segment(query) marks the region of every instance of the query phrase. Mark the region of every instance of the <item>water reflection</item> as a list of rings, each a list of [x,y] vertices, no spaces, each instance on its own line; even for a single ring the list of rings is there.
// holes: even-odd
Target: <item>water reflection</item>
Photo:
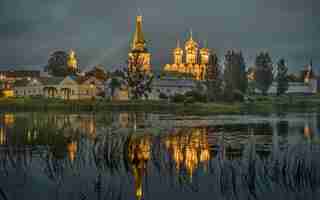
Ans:
[[[136,199],[138,200],[142,199],[143,193],[143,178],[145,175],[148,162],[150,158],[151,146],[150,137],[148,136],[142,136],[144,137],[130,138],[128,146],[128,157],[130,164],[131,170],[133,174],[135,187],[135,191]]]
[[[39,193],[50,194],[53,186],[61,194],[59,199],[67,199],[70,191],[75,199],[90,199],[95,197],[95,190],[87,186],[92,183],[92,179],[99,181],[99,198],[102,199],[103,193],[111,199],[132,199],[134,195],[136,199],[174,199],[179,198],[194,199],[193,192],[204,198],[214,195],[222,199],[261,199],[275,191],[276,195],[284,196],[288,194],[294,197],[298,191],[306,191],[306,198],[319,192],[320,176],[317,170],[320,166],[319,155],[319,115],[315,114],[286,116],[276,119],[272,117],[244,123],[241,116],[230,119],[227,115],[222,124],[213,120],[202,126],[190,126],[194,121],[170,119],[170,125],[162,126],[165,116],[142,113],[27,113],[2,113],[0,124],[0,189],[4,188],[6,195],[13,196],[17,194],[15,185],[19,182],[21,191],[31,199],[36,197],[29,191],[32,186],[39,188]],[[85,195],[82,188],[73,187],[74,184],[82,184],[87,188]],[[155,195],[158,191],[164,192],[163,196]],[[117,188],[118,182],[125,186]],[[21,184],[22,179],[29,179]]]
[[[210,160],[210,156],[209,147],[206,128],[193,128],[191,129],[177,129],[175,130],[167,136],[165,136],[163,140],[165,144],[166,148],[170,153],[172,158],[175,162],[177,172],[179,173],[181,169],[185,168],[191,180],[194,170],[201,164],[203,164],[205,172],[208,167],[208,161]]]

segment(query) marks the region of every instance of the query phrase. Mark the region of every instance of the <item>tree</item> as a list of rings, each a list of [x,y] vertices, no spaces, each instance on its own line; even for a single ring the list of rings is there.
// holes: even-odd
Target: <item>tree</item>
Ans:
[[[241,52],[236,52],[232,50],[230,52],[229,50],[225,56],[225,64],[224,62],[225,68],[224,75],[225,89],[225,93],[227,93],[228,99],[232,100],[234,95],[233,96],[234,93],[239,94],[241,93],[242,95],[246,92],[247,86],[247,80],[245,68],[245,64],[244,59]]]
[[[144,67],[144,62],[143,57],[142,55],[141,57],[139,52],[133,54],[129,58],[128,63],[128,67],[122,69],[122,73],[119,73],[122,75],[122,79],[125,86],[127,86],[130,97],[134,100],[140,99],[144,97],[145,98],[147,99],[149,95],[152,91],[152,82],[154,77],[153,76],[151,72],[147,71]]]
[[[222,82],[220,68],[218,58],[216,54],[212,54],[209,59],[209,63],[205,79],[205,83],[207,87],[207,97],[209,101],[217,101],[222,95]]]
[[[288,80],[288,76],[287,71],[288,73],[288,69],[287,67],[284,59],[280,59],[277,64],[277,75],[276,79],[277,83],[277,94],[278,96],[283,94],[288,90],[289,86]]]
[[[247,91],[249,95],[251,95],[255,93],[256,84],[255,69],[254,67],[249,67],[247,71],[247,83],[248,83],[247,87]]]
[[[121,81],[119,81],[117,77],[112,77],[110,80],[109,86],[110,90],[111,95],[110,93],[111,98],[113,97],[116,89],[121,87]]]
[[[59,77],[63,77],[74,74],[76,73],[78,69],[76,68],[69,68],[68,66],[70,63],[69,54],[64,51],[54,51],[50,56],[48,60],[48,63],[45,69],[47,71],[53,76]]]
[[[263,53],[258,54],[255,61],[256,69],[256,87],[261,91],[263,95],[267,95],[267,92],[273,81],[273,70],[272,61],[270,56],[269,53],[265,52],[261,52]]]

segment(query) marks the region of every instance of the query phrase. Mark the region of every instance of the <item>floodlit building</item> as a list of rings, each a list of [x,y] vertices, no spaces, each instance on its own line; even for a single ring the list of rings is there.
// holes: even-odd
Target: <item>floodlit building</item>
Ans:
[[[204,47],[199,49],[199,45],[193,38],[192,32],[190,32],[190,37],[185,43],[184,50],[180,47],[180,43],[181,42],[177,41],[177,47],[173,51],[173,64],[166,64],[163,69],[165,74],[175,73],[188,75],[197,80],[204,80],[206,75],[211,53],[210,49]]]
[[[142,28],[142,16],[140,15],[136,17],[136,21],[135,30],[133,38],[131,45],[131,49],[128,55],[128,64],[129,70],[134,70],[137,66],[141,67],[141,70],[143,70],[147,72],[147,73],[151,73],[151,66],[150,62],[151,58],[151,54],[149,53],[147,48],[146,46],[147,44],[145,40],[144,35]]]

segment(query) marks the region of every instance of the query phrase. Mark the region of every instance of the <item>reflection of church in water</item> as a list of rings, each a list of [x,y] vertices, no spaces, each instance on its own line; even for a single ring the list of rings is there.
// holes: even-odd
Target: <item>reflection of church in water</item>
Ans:
[[[208,163],[210,159],[210,149],[208,141],[207,128],[192,128],[192,129],[180,131],[172,133],[168,136],[165,137],[163,141],[167,150],[171,156],[171,157],[175,163],[176,169],[179,174],[181,170],[186,170],[191,180],[195,170],[201,165],[204,167],[204,171],[208,169]]]

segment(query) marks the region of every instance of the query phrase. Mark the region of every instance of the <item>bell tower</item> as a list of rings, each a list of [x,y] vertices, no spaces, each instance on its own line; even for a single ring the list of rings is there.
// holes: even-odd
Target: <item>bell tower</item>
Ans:
[[[203,43],[205,44],[203,49],[202,47],[200,50],[200,64],[204,65],[208,65],[209,64],[210,50],[206,47],[206,45],[207,47],[206,42]]]
[[[75,71],[73,72],[77,71],[78,67],[77,59],[76,56],[75,52],[71,49],[69,52],[68,58],[67,61],[67,66],[70,71]]]
[[[197,63],[198,55],[198,45],[193,39],[192,29],[190,32],[190,37],[185,44],[186,56],[186,64],[195,64]]]
[[[136,17],[135,30],[132,41],[131,46],[131,51],[130,51],[128,56],[129,58],[128,63],[128,67],[135,68],[138,66],[140,67],[141,66],[143,70],[147,72],[148,73],[152,72],[151,71],[150,59],[151,55],[148,51],[146,47],[146,43],[142,27],[142,23],[143,19],[141,14]]]
[[[183,61],[182,57],[183,59],[183,51],[181,47],[180,49],[180,42],[181,41],[177,40],[177,47],[175,48],[173,53],[174,55],[173,54],[174,60],[174,64],[180,65],[180,63],[181,65]]]

